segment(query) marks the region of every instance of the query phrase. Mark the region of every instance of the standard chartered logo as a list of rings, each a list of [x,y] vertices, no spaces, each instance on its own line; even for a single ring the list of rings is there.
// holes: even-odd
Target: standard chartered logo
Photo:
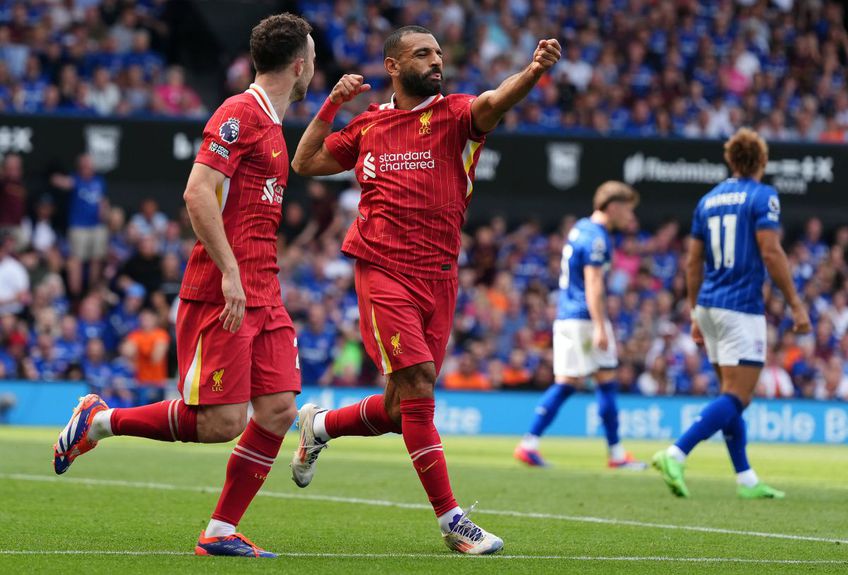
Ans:
[[[384,173],[395,171],[435,169],[435,163],[430,149],[424,151],[413,151],[401,153],[388,153],[380,154],[377,158],[370,152],[367,153],[363,161],[363,180],[375,179],[378,171]]]
[[[363,172],[364,174],[363,179],[365,180],[376,177],[374,160],[374,156],[369,152],[368,152],[363,162]]]

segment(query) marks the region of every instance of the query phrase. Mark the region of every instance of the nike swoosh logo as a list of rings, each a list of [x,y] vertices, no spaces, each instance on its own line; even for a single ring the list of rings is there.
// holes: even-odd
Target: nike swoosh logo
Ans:
[[[365,135],[367,131],[369,131],[371,127],[372,127],[378,122],[375,122],[365,127],[361,130],[361,135]]]
[[[275,158],[282,154],[282,150],[280,151],[273,151],[272,149],[272,157]]]
[[[421,469],[419,469],[419,473],[425,473],[438,463],[438,460],[435,460],[429,465],[425,468]]]

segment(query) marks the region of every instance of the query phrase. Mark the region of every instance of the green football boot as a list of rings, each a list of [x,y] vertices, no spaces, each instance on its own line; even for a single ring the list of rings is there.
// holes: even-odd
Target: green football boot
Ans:
[[[785,492],[773,488],[760,481],[759,483],[752,487],[747,487],[743,485],[737,485],[737,495],[743,499],[783,499],[785,496]]]
[[[684,480],[684,469],[685,465],[673,457],[667,454],[666,450],[661,450],[654,455],[652,459],[652,466],[660,472],[663,479],[670,489],[673,494],[679,497],[689,498],[689,491]]]

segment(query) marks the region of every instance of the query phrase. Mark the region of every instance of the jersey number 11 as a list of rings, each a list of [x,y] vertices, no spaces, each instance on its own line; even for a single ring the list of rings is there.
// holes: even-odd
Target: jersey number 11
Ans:
[[[722,265],[726,268],[733,268],[735,261],[735,249],[737,218],[737,214],[727,214],[723,216],[715,216],[708,218],[708,225],[710,233],[710,242],[714,266],[716,270],[720,269]],[[724,229],[724,241],[722,250],[721,231],[722,226]]]

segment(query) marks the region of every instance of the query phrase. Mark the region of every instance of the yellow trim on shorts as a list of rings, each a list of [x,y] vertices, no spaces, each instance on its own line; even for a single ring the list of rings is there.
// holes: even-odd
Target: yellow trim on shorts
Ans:
[[[393,371],[388,355],[382,343],[379,330],[377,325],[374,307],[372,304],[371,312],[371,316],[374,335],[381,354],[383,365],[384,375],[390,375]]]

